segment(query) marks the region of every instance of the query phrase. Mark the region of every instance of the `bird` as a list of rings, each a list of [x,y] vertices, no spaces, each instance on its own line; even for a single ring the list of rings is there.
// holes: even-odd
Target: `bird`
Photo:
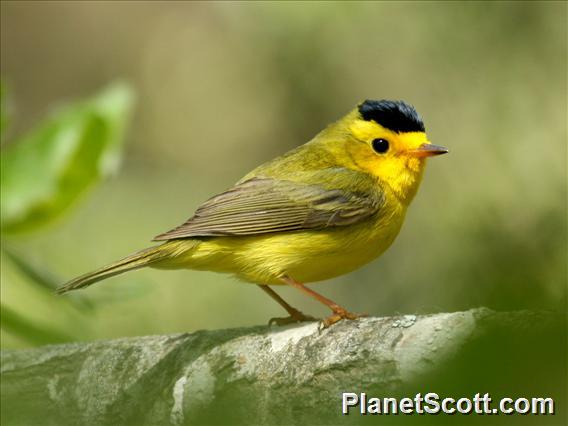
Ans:
[[[268,324],[282,325],[317,320],[290,305],[271,287],[281,285],[292,287],[326,305],[332,312],[319,323],[325,328],[343,320],[354,320],[364,315],[352,312],[310,288],[306,284],[330,279],[350,272],[379,257],[395,240],[404,221],[406,212],[422,181],[427,158],[447,153],[449,149],[431,143],[427,137],[423,120],[413,106],[402,100],[364,100],[343,117],[329,125],[308,142],[255,168],[230,188],[204,202],[186,222],[153,238],[159,243],[68,282],[55,290],[59,294],[87,287],[94,283],[131,270],[142,268],[203,270],[231,274],[242,281],[255,284],[287,311],[288,316],[272,318]]]

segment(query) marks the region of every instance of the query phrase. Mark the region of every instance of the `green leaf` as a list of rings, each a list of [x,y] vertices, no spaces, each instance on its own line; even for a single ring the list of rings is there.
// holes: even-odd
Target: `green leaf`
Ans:
[[[132,109],[133,94],[130,88],[123,84],[114,84],[92,99],[69,107],[48,119],[35,130],[20,140],[10,144],[1,154],[1,225],[3,231],[14,232],[38,227],[57,217],[69,207],[87,189],[99,180],[116,170],[120,162],[124,130]]]

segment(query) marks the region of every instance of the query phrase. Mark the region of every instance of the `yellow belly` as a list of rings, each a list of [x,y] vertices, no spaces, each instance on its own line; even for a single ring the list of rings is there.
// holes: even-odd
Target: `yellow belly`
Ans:
[[[282,284],[278,277],[287,275],[301,282],[308,283],[332,278],[352,271],[376,258],[390,246],[396,237],[401,227],[406,209],[401,206],[397,206],[387,213],[383,210],[380,216],[360,224],[323,230],[317,230],[272,234],[244,237],[218,237],[204,240],[196,244],[195,240],[188,240],[187,244],[191,249],[161,264],[155,266],[159,268],[183,268],[212,271],[233,274],[240,279],[257,284]]]

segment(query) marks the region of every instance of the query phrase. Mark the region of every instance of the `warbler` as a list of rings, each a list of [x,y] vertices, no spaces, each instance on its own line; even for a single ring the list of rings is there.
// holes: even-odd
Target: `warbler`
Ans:
[[[427,157],[448,153],[446,148],[431,144],[426,136],[424,123],[414,107],[402,101],[380,100],[366,100],[342,118],[328,126],[310,141],[256,168],[227,190],[205,201],[185,223],[153,239],[164,243],[138,252],[109,265],[74,279],[56,290],[61,293],[86,287],[96,282],[124,272],[148,266],[161,269],[178,269],[182,268],[229,273],[244,281],[256,284],[284,308],[290,316],[270,319],[270,323],[282,324],[316,320],[287,304],[270,286],[288,284],[329,307],[333,313],[321,322],[325,328],[342,319],[355,319],[360,316],[317,293],[304,284],[325,280],[350,272],[378,257],[392,244],[400,230],[408,207],[415,195],[423,176]]]

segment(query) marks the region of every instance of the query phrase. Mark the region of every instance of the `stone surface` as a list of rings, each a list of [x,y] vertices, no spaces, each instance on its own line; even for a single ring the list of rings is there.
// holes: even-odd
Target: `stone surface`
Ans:
[[[548,314],[527,312],[498,313],[482,308],[463,312],[417,316],[411,315],[343,321],[328,329],[320,330],[317,323],[307,323],[280,328],[256,327],[163,336],[153,336],[87,343],[47,346],[29,350],[3,351],[1,367],[2,389],[2,424],[133,424],[142,425],[222,423],[266,424],[305,424],[315,418],[324,423],[334,423],[341,415],[341,392],[379,391],[383,396],[396,392],[406,385],[447,365],[469,345],[490,329],[523,334],[528,330],[546,329],[552,320]]]

